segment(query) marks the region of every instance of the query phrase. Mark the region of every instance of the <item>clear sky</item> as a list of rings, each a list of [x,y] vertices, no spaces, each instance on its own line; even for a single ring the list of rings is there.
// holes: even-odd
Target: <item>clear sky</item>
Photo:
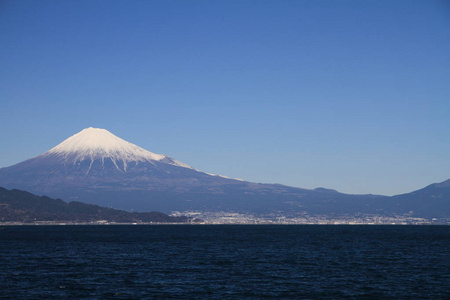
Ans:
[[[42,153],[74,134],[89,126],[104,128],[116,135],[155,153],[167,154],[202,171],[264,183],[277,183],[306,188],[325,187],[348,193],[368,193],[390,195],[409,192],[450,178],[450,1],[426,0],[307,1],[265,0],[95,1],[1,0],[0,6],[0,167],[9,166]]]

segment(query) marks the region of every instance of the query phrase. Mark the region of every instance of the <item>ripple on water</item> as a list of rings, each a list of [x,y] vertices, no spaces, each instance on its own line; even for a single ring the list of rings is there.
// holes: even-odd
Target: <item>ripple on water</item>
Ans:
[[[199,226],[177,225],[175,226],[28,226],[6,227],[0,233],[0,297],[17,299],[106,298],[122,299],[159,297],[224,299],[237,298],[278,298],[329,299],[342,298],[441,299],[450,298],[450,259],[448,253],[450,246],[450,228],[444,226]]]

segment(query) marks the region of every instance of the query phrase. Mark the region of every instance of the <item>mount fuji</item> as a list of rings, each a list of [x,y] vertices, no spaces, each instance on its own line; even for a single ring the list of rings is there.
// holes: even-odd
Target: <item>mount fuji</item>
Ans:
[[[311,190],[275,184],[254,183],[205,173],[166,155],[156,154],[128,142],[103,129],[89,127],[70,137],[55,147],[40,155],[12,166],[0,169],[0,186],[9,189],[20,189],[39,195],[44,195],[69,201],[78,201],[121,209],[140,211],[161,211],[166,213],[189,210],[233,212],[259,214],[324,214],[328,215],[361,214],[400,214],[415,211],[418,216],[433,216],[443,211],[438,207],[429,208],[421,199],[413,208],[407,195],[392,197],[372,195],[355,195],[343,194],[336,191],[322,188]],[[421,192],[420,199],[426,198]]]

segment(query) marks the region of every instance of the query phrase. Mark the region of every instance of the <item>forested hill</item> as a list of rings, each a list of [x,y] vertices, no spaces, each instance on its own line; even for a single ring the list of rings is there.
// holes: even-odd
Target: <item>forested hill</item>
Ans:
[[[0,187],[0,222],[18,222],[27,223],[39,221],[45,221],[54,222],[58,221],[69,222],[89,222],[104,221],[122,223],[182,223],[191,221],[186,217],[173,217],[163,213],[157,212],[145,212],[141,213],[133,212],[128,212],[74,201],[74,202],[67,203],[59,199],[54,199],[44,196],[38,196],[25,191],[17,190],[8,190]]]

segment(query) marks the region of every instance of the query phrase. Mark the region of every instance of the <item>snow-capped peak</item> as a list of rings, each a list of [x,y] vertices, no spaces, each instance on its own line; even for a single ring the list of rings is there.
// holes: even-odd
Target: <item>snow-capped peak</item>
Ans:
[[[110,158],[115,164],[119,161],[123,162],[125,172],[127,167],[127,162],[159,161],[165,163],[187,168],[192,168],[183,163],[177,161],[165,155],[157,154],[153,153],[126,141],[118,137],[104,129],[89,127],[70,137],[42,155],[54,155],[63,156],[68,162],[72,161],[74,163],[88,159],[92,161],[96,159],[101,159]]]

